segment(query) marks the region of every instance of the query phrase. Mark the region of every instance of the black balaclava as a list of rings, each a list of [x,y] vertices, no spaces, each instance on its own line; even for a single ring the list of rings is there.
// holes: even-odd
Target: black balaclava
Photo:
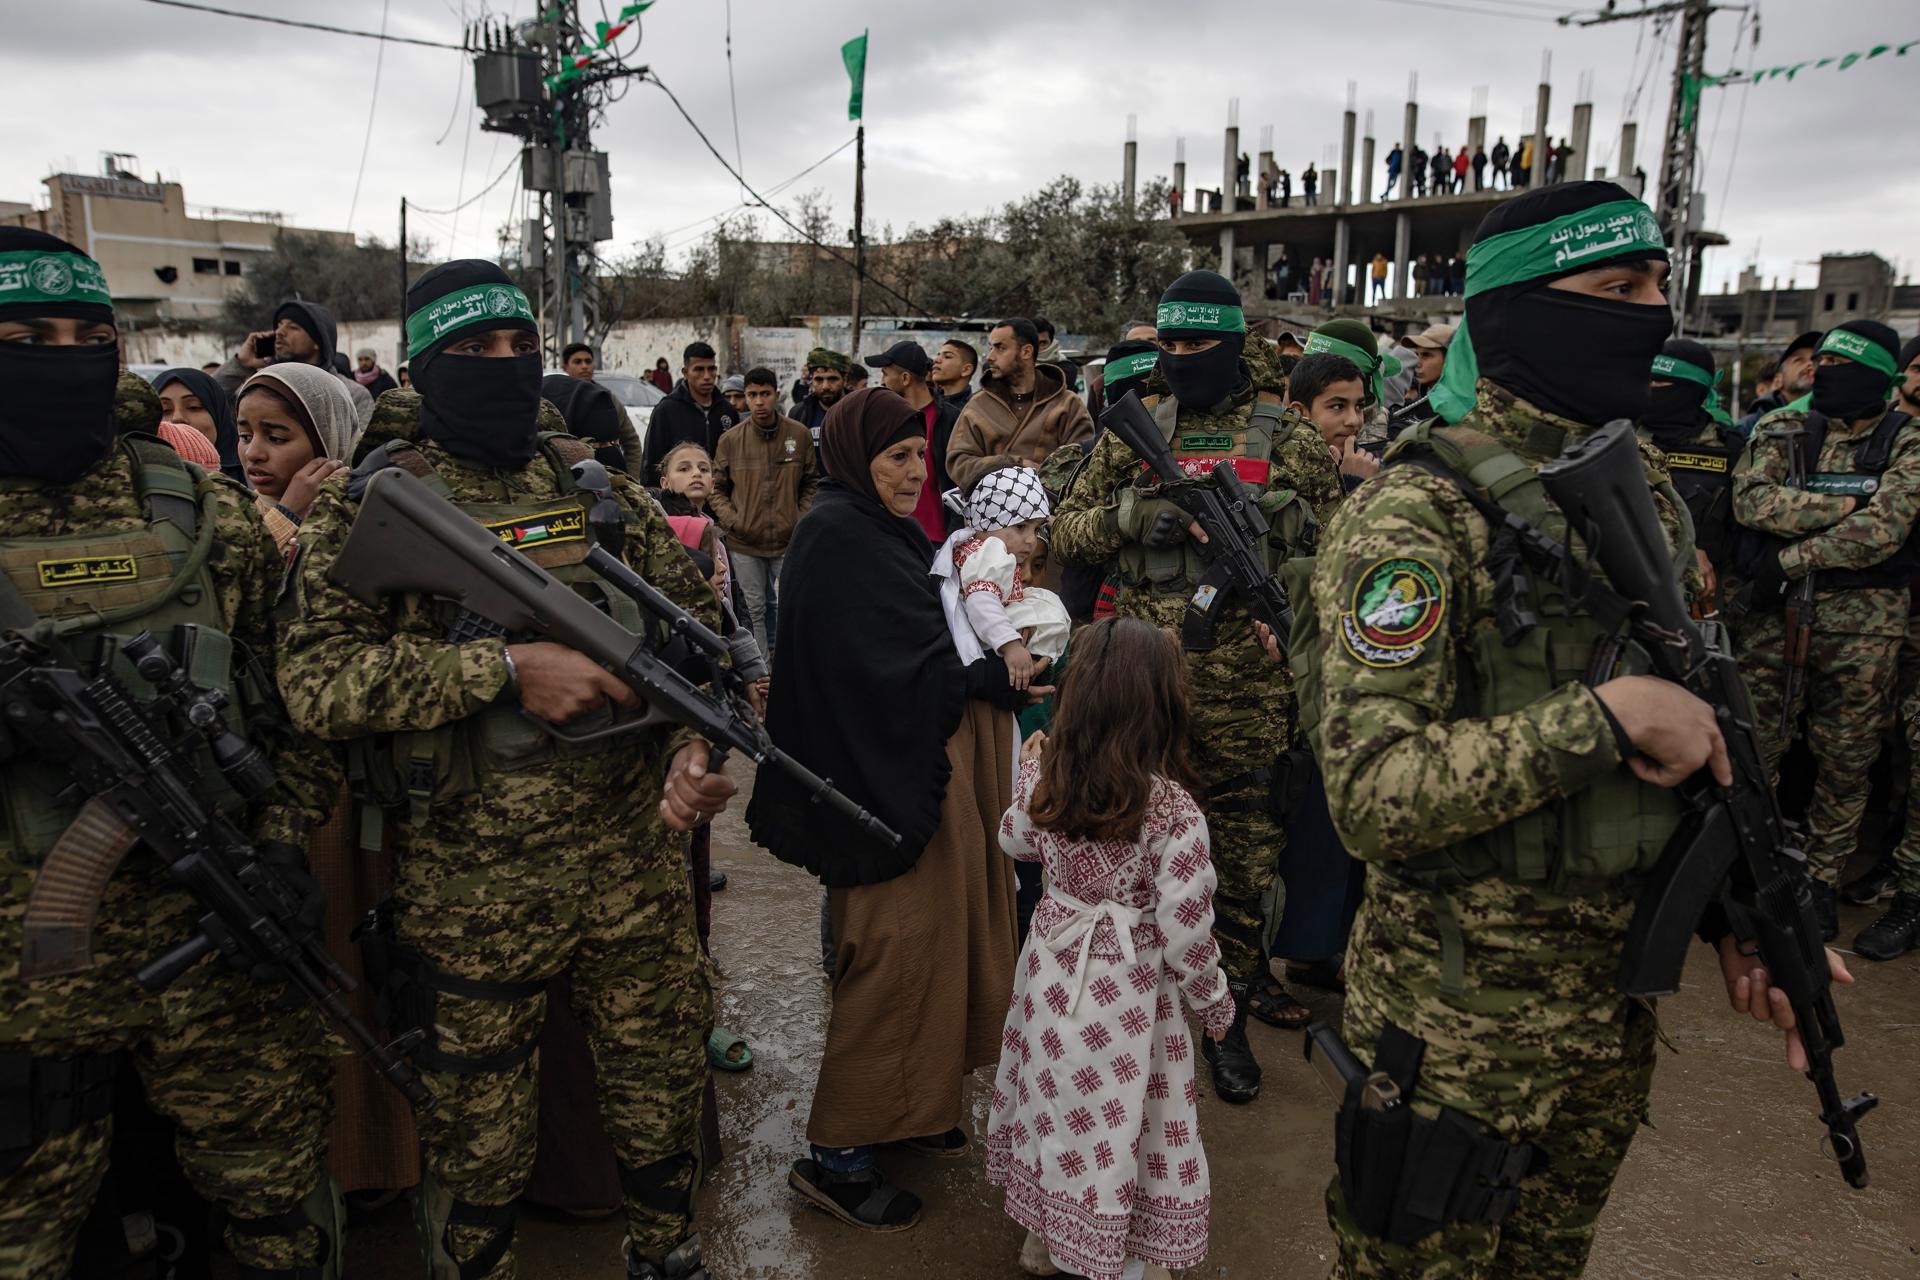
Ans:
[[[1114,405],[1134,391],[1145,395],[1144,389],[1154,367],[1162,357],[1158,343],[1145,339],[1133,339],[1120,342],[1109,349],[1102,375],[1102,391],[1105,404]]]
[[[7,390],[0,397],[0,476],[28,478],[56,485],[71,484],[108,453],[116,436],[115,403],[119,375],[118,342],[109,344],[67,345],[0,343],[0,382]],[[0,228],[0,320],[69,319],[114,324],[114,315],[105,279],[96,262],[62,239],[25,227]]]
[[[1235,394],[1248,382],[1239,366],[1246,336],[1241,296],[1231,282],[1214,271],[1196,270],[1179,277],[1164,293],[1157,308],[1156,325],[1160,339],[1220,339],[1217,345],[1201,354],[1176,356],[1163,353],[1158,363],[1177,402],[1192,409],[1209,410]]]
[[[1811,396],[1811,409],[1831,419],[1850,420],[1879,415],[1900,379],[1898,357],[1899,340],[1894,330],[1878,321],[1858,320],[1841,323],[1824,336],[1818,353],[1844,355],[1849,362],[1817,366]]]
[[[1466,322],[1472,355],[1454,368],[1463,346],[1458,335],[1449,350],[1448,369],[1434,390],[1447,400],[1464,390],[1457,383],[1475,372],[1547,412],[1595,427],[1620,418],[1641,421],[1649,405],[1648,369],[1672,330],[1671,311],[1664,305],[1632,303],[1575,294],[1549,287],[1555,280],[1617,260],[1667,260],[1651,211],[1614,182],[1584,181],[1537,188],[1496,206],[1482,221],[1468,256]],[[1527,250],[1529,262],[1495,261],[1495,237],[1568,220],[1585,234]],[[1604,209],[1593,224],[1581,224],[1575,215]],[[1627,219],[1616,230],[1605,226],[1615,218]],[[1502,242],[1524,246],[1526,236]]]
[[[1920,358],[1920,336],[1916,336],[1903,345],[1897,357],[1898,381],[1903,385],[1906,375],[1906,371],[1916,358]],[[1896,388],[1896,395],[1899,389],[1898,384]]]
[[[502,468],[520,468],[536,453],[542,369],[539,353],[501,358],[444,355],[446,347],[472,334],[506,328],[537,334],[530,303],[498,264],[469,258],[440,265],[416,280],[407,292],[407,351],[413,385],[422,394],[421,433],[465,461]]]
[[[1645,426],[1659,439],[1663,435],[1670,438],[1695,435],[1712,420],[1705,406],[1711,391],[1710,387],[1689,379],[1676,377],[1665,386],[1651,387],[1648,408],[1643,420]],[[1682,338],[1673,338],[1664,343],[1661,354],[1712,373],[1715,367],[1714,355],[1700,343]],[[1663,380],[1658,370],[1652,377]]]
[[[609,468],[626,471],[628,463],[621,441],[620,419],[616,399],[607,388],[595,382],[579,379],[567,374],[553,374],[545,376],[541,385],[543,397],[559,410],[571,434],[594,446],[595,457]]]

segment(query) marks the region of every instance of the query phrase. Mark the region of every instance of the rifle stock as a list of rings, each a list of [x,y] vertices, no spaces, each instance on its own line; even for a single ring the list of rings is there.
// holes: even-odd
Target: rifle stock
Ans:
[[[1855,1122],[1878,1102],[1870,1092],[1842,1100],[1833,1076],[1832,1053],[1844,1043],[1802,855],[1789,839],[1758,744],[1750,701],[1719,627],[1698,625],[1691,617],[1670,564],[1631,422],[1617,421],[1576,442],[1539,472],[1542,483],[1617,593],[1635,605],[1630,624],[1657,675],[1681,685],[1712,706],[1727,747],[1734,781],[1723,788],[1704,769],[1679,788],[1694,813],[1668,845],[1636,907],[1618,977],[1628,995],[1658,995],[1676,991],[1687,950],[1706,909],[1718,899],[1739,938],[1755,943],[1772,981],[1789,999],[1821,1104],[1827,1147],[1851,1186],[1864,1188],[1869,1180]]]

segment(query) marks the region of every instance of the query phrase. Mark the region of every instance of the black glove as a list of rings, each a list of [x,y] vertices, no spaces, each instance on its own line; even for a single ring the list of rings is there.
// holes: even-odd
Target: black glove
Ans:
[[[1029,705],[1031,700],[1029,692],[1012,687],[1005,661],[998,656],[989,654],[965,668],[968,697],[983,699],[999,709],[1017,712]]]
[[[1770,612],[1783,607],[1792,583],[1780,562],[1782,544],[1774,543],[1764,549],[1752,572],[1749,585],[1751,608],[1756,612]]]
[[[1186,537],[1192,517],[1170,499],[1151,496],[1136,487],[1123,492],[1114,516],[1114,527],[1117,532],[1151,549],[1160,549],[1173,546]]]

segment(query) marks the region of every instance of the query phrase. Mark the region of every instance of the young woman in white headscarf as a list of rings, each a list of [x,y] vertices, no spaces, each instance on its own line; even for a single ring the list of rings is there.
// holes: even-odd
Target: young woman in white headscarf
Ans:
[[[331,475],[348,467],[361,429],[350,397],[336,376],[316,367],[286,361],[252,376],[239,390],[236,413],[240,457],[261,515],[283,553],[291,557],[298,529],[321,484]]]

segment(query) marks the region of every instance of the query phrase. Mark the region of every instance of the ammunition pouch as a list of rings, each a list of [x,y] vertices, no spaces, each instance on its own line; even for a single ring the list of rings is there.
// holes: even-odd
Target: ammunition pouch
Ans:
[[[118,1053],[82,1053],[58,1057],[37,1057],[23,1048],[0,1051],[0,1177],[18,1170],[44,1142],[108,1117],[113,1112],[114,1088],[120,1057]]]
[[[1260,766],[1210,786],[1208,793],[1208,813],[1227,814],[1265,812],[1277,823],[1284,824],[1297,809],[1311,779],[1313,765],[1311,752],[1304,747],[1281,753],[1271,765]]]
[[[494,1054],[471,1056],[452,1053],[439,1048],[436,1027],[437,1006],[440,995],[504,1002],[526,1000],[545,992],[547,981],[494,982],[462,978],[439,969],[418,952],[399,943],[395,934],[390,900],[373,908],[354,931],[369,986],[379,994],[379,1018],[390,1030],[413,1044],[407,1055],[423,1070],[459,1075],[507,1072],[530,1060],[537,1046],[537,1034],[525,1043]]]
[[[1389,1022],[1377,1042],[1374,1071],[1384,1073],[1399,1088],[1399,1100],[1388,1106],[1363,1106],[1366,1080],[1351,1080],[1336,1119],[1336,1166],[1347,1213],[1364,1233],[1405,1248],[1453,1224],[1496,1226],[1512,1214],[1523,1178],[1545,1163],[1534,1145],[1504,1141],[1483,1124],[1447,1106],[1431,1119],[1417,1114],[1408,1102],[1418,1075],[1425,1043]]]

